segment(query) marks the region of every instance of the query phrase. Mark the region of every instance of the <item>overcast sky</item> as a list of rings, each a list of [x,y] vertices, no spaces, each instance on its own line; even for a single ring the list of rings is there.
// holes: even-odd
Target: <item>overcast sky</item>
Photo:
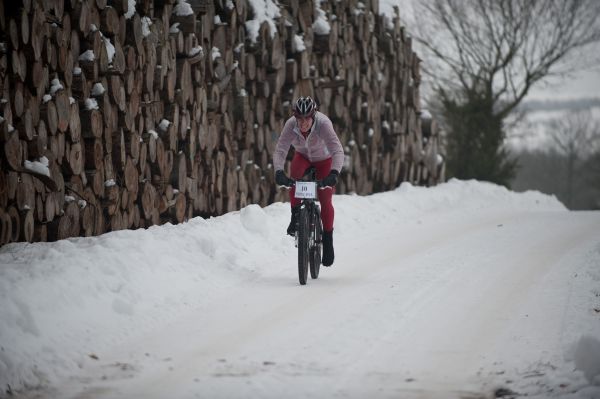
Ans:
[[[575,73],[571,76],[549,79],[547,83],[543,83],[533,88],[527,98],[539,100],[550,99],[561,99],[600,97],[600,65],[595,68]]]

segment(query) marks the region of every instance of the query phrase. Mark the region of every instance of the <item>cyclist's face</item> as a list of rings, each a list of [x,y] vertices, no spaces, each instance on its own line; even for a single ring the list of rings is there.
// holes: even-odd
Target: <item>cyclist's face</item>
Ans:
[[[306,117],[302,117],[298,116],[296,117],[300,130],[303,132],[307,132],[312,126],[313,121],[313,117],[312,116]]]

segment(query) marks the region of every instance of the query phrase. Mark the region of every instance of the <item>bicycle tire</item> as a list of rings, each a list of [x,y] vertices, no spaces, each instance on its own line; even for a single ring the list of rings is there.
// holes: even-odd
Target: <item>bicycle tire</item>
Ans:
[[[311,232],[313,235],[313,243],[310,249],[310,273],[312,279],[317,279],[319,275],[320,268],[321,262],[321,253],[322,244],[321,240],[322,234],[322,227],[319,209],[316,205],[311,213]]]
[[[309,253],[309,238],[310,233],[309,228],[309,213],[307,207],[302,207],[299,213],[298,220],[298,271],[299,281],[301,285],[305,285],[307,280],[308,273]]]

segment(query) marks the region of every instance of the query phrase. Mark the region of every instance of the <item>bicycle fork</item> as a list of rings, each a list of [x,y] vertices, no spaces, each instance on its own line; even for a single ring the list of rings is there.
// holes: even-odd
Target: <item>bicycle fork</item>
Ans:
[[[300,213],[304,209],[309,209],[309,234],[308,247],[313,248],[317,244],[321,242],[316,242],[316,230],[315,221],[312,216],[313,212],[310,212],[310,208],[306,204],[302,204],[300,209]],[[294,235],[295,243],[295,248],[298,248],[298,233],[299,227],[298,229],[299,220],[296,223],[296,231]]]

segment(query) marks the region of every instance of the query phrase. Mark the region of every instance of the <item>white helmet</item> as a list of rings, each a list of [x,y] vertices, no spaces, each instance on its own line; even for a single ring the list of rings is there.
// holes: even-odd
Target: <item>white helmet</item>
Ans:
[[[305,97],[299,97],[294,104],[293,108],[293,112],[294,116],[299,117],[312,117],[315,113],[317,109],[317,106],[314,100],[309,96]]]

